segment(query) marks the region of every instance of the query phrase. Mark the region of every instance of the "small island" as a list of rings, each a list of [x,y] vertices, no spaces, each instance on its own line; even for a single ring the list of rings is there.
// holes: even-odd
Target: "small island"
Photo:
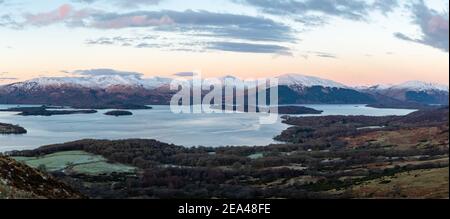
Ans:
[[[439,108],[439,106],[427,105],[418,103],[410,102],[404,102],[394,103],[390,102],[392,103],[380,103],[368,104],[367,107],[377,108],[382,109],[409,109],[416,110],[420,109],[423,110],[428,109]]]
[[[323,113],[323,111],[317,110],[315,109],[302,106],[279,106],[278,108],[278,112],[279,114],[292,115],[302,115],[306,114],[315,115],[319,115]]]
[[[265,112],[277,112],[278,114],[291,115],[311,115],[322,114],[323,112],[324,111],[317,110],[315,109],[302,106],[278,106],[277,108],[275,107],[256,107],[256,113]],[[236,105],[232,106],[230,105],[229,109],[233,108],[233,111],[240,112],[249,112],[249,105],[245,105],[243,109],[236,106]],[[227,105],[217,106],[219,105],[212,105],[211,108],[214,109],[220,109],[225,110],[227,107]]]
[[[18,115],[25,116],[48,116],[59,115],[80,114],[93,114],[98,112],[95,110],[53,110],[56,108],[53,107],[41,106],[39,107],[20,107],[5,109],[0,110],[0,111],[9,112],[19,112]],[[50,109],[54,109],[52,110],[48,110]]]
[[[118,103],[113,102],[109,103],[91,104],[83,104],[72,106],[73,108],[78,109],[92,109],[103,110],[108,109],[127,110],[146,110],[153,109],[152,107],[144,105],[128,103]]]
[[[24,128],[20,126],[16,125],[6,124],[4,123],[0,123],[0,134],[26,134],[27,132],[28,131]]]
[[[120,110],[113,110],[115,111],[110,111],[103,114],[105,115],[118,117],[123,116],[132,116],[133,114],[132,112]]]

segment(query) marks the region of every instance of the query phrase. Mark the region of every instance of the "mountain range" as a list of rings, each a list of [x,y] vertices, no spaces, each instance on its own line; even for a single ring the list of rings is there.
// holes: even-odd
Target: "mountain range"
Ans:
[[[170,90],[170,82],[174,79],[161,77],[143,78],[138,75],[116,75],[99,75],[79,77],[44,77],[16,83],[0,86],[0,104],[39,104],[68,105],[76,107],[91,107],[95,105],[117,105],[117,103],[151,105],[151,104],[160,105],[169,104],[171,98],[175,92]],[[442,105],[449,105],[449,86],[417,81],[411,81],[395,85],[377,85],[369,87],[354,87],[345,85],[341,83],[316,77],[297,74],[286,74],[277,77],[279,84],[279,104],[369,104],[380,107],[416,108],[421,106],[433,104]],[[218,79],[222,81],[238,78],[231,76],[226,76]]]

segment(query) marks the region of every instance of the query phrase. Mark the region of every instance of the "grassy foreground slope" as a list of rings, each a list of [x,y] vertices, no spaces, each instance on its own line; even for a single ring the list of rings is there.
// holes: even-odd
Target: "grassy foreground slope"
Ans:
[[[366,182],[361,185],[355,186],[349,189],[353,196],[364,198],[435,198],[448,198],[449,194],[449,167],[444,168],[440,168],[425,170],[418,170],[396,174],[388,177],[384,177]]]
[[[26,165],[4,156],[0,156],[0,199],[69,199],[75,199],[84,197],[79,193],[63,183],[59,182],[49,175],[48,175]]]

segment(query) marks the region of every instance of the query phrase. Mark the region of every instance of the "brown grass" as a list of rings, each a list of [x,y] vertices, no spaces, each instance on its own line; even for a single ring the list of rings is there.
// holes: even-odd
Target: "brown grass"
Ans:
[[[448,132],[444,132],[445,127],[423,127],[425,128],[403,129],[392,131],[376,131],[359,135],[354,137],[347,137],[342,139],[348,142],[348,147],[353,148],[364,146],[390,146],[400,150],[404,149],[419,148],[417,149],[424,148],[430,145],[442,147],[448,147],[449,141],[449,136]]]
[[[366,182],[361,185],[355,186],[348,190],[352,197],[363,198],[389,198],[432,199],[449,199],[449,167],[441,168],[426,170],[418,170],[402,173],[400,173],[390,177],[382,177],[382,178]]]

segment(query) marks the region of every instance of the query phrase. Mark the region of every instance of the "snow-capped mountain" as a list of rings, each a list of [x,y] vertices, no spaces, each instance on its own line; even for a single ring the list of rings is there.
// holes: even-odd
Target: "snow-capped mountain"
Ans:
[[[449,87],[446,85],[441,85],[441,84],[418,81],[410,81],[395,85],[378,85],[367,88],[360,89],[360,91],[372,94],[372,95],[381,96],[387,97],[392,99],[410,103],[429,104],[434,104],[447,105],[449,101]]]
[[[286,74],[277,77],[279,85],[279,103],[282,104],[366,104],[373,103],[374,100],[371,96],[341,83],[330,80],[317,77],[298,74]]]
[[[449,86],[435,83],[431,83],[419,81],[410,81],[397,85],[393,86],[389,89],[404,89],[414,91],[428,91],[433,90],[440,91],[444,91],[448,92],[449,90]]]
[[[397,90],[418,91],[438,91],[449,92],[449,86],[447,85],[440,84],[427,82],[419,81],[408,81],[403,83],[394,85],[392,84],[382,84],[369,87],[360,87],[357,89],[362,90],[382,91],[385,90]]]
[[[349,88],[349,87],[341,83],[336,82],[331,80],[319,78],[320,77],[309,76],[298,74],[287,74],[276,77],[278,78],[280,86],[281,85],[292,86],[292,85],[304,87],[309,87],[318,86],[334,88]]]
[[[318,86],[329,88],[350,88],[350,87],[340,83],[330,80],[320,78],[316,77],[303,75],[299,74],[285,74],[274,78],[278,79],[279,86],[285,86],[302,87],[304,88]],[[224,85],[233,86],[233,83],[244,83],[245,80],[241,78],[230,75],[225,76],[212,79],[216,79]],[[259,78],[253,78],[255,80]],[[250,83],[246,85],[251,85]]]
[[[119,86],[140,87],[148,89],[153,89],[170,85],[172,78],[158,77],[143,78],[138,75],[93,75],[95,76],[71,77],[42,77],[12,84],[7,86],[26,88],[30,89],[36,87],[52,87],[69,86],[89,88],[97,88],[104,89],[113,86]],[[438,91],[449,92],[449,86],[440,84],[418,81],[410,81],[400,84],[395,85],[389,84],[383,84],[372,86],[351,87],[341,83],[334,81],[317,77],[298,74],[285,74],[277,77],[279,85],[301,87],[310,87],[319,86],[327,88],[337,88],[352,89],[362,91],[404,90],[413,91]],[[223,83],[226,81],[240,80],[242,79],[229,75],[227,76],[216,78]]]
[[[107,102],[122,102],[142,104],[168,104],[174,92],[168,89],[173,78],[155,77],[145,78],[138,74],[111,74],[109,75],[96,75],[72,77],[44,77],[2,86],[0,86],[0,103],[44,104],[73,105],[83,102],[87,105],[93,105],[100,101]],[[448,104],[449,86],[417,81],[412,81],[397,85],[380,85],[369,87],[352,87],[330,80],[316,77],[297,74],[286,74],[277,77],[279,84],[279,104],[286,104],[368,104],[381,103],[385,106],[394,104],[400,107],[405,103],[428,104]],[[233,76],[217,77],[220,82],[227,82],[227,86],[235,80],[242,80]]]
[[[153,89],[168,85],[172,79],[159,77],[147,78],[142,78],[138,76],[134,75],[97,75],[99,76],[81,77],[46,77],[38,78],[26,81],[13,84],[10,86],[17,88],[21,88],[27,90],[39,87],[43,88],[48,87],[61,87],[65,86],[103,89],[114,86],[140,87],[148,89]]]
[[[90,88],[105,89],[109,87],[116,86],[139,87],[149,89],[153,89],[170,85],[170,82],[174,79],[159,77],[143,78],[136,75],[95,75],[97,76],[81,77],[45,77],[33,79],[27,81],[15,83],[10,86],[27,90],[39,87],[59,87],[66,86]],[[334,81],[311,76],[296,74],[288,74],[277,77],[279,85],[302,87],[308,87],[319,86],[333,88],[351,88],[343,84]],[[227,82],[228,84],[234,80],[242,80],[233,76],[218,77],[217,79],[223,83]]]
[[[170,83],[171,79],[158,77],[148,78],[142,78],[136,75],[98,75],[86,77],[65,77],[39,78],[7,85],[0,86],[0,103],[7,104],[36,104],[59,105],[78,107],[101,107],[110,106],[118,107],[125,103],[126,106],[133,105],[139,105],[168,104],[173,94],[166,85]]]
[[[377,84],[379,85],[369,86],[359,86],[355,87],[355,89],[360,90],[385,90],[390,88],[394,86],[393,84]]]

